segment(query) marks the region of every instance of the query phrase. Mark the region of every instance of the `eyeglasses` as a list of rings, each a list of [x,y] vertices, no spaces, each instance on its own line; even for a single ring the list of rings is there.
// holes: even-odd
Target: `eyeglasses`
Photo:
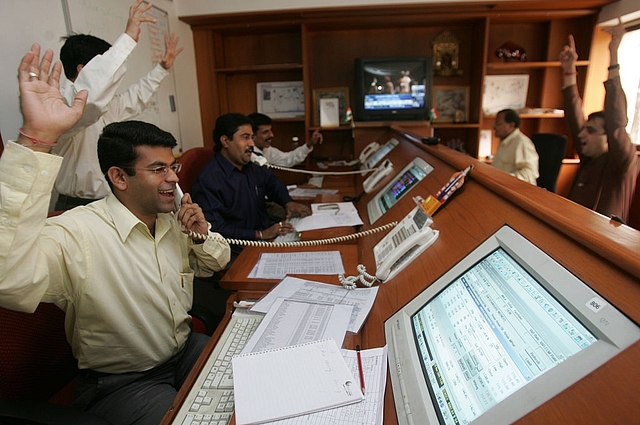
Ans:
[[[121,167],[123,168],[137,170],[149,171],[155,174],[160,175],[166,175],[170,169],[177,174],[181,171],[182,167],[182,163],[175,163],[168,166],[165,165],[146,168],[138,167]]]

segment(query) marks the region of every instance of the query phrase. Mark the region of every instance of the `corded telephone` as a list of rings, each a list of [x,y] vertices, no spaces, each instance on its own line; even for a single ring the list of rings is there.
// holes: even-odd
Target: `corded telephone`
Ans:
[[[376,142],[371,142],[363,149],[359,156],[359,160],[360,164],[366,164],[367,160],[379,149],[380,149],[380,144]]]
[[[393,169],[393,165],[390,160],[386,159],[384,163],[373,172],[363,183],[363,188],[366,193],[370,193],[381,180],[386,176],[391,173]]]
[[[376,278],[381,281],[385,281],[391,279],[415,258],[435,242],[439,235],[439,231],[431,229],[430,226],[433,222],[432,218],[427,214],[421,206],[416,206],[404,219],[375,246],[373,250],[376,267]]]

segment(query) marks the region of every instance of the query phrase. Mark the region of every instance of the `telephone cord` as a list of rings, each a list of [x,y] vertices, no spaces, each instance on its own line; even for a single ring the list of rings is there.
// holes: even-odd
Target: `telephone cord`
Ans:
[[[274,242],[259,240],[242,240],[227,238],[222,239],[230,244],[247,246],[270,247],[294,247],[315,246],[333,244],[344,242],[366,236],[389,229],[397,225],[398,222],[394,221],[381,226],[364,231],[357,232],[352,234],[337,237],[314,240],[283,242]],[[212,239],[219,240],[217,236],[199,234],[189,230],[187,233],[192,239],[199,240]]]
[[[267,167],[283,171],[287,171],[297,173],[301,173],[315,175],[348,175],[359,174],[364,175],[378,170],[380,167],[368,169],[361,170],[339,171],[319,171],[300,169],[289,168],[275,165],[271,164],[267,164]]]

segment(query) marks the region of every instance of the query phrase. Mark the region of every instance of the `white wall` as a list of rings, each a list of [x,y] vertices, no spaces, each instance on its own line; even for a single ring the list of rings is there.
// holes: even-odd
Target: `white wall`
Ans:
[[[22,123],[19,107],[17,77],[17,67],[23,55],[29,50],[32,43],[37,42],[44,48],[51,48],[58,59],[61,44],[60,37],[67,33],[62,5],[62,0],[24,0],[19,2],[11,0],[0,0],[2,11],[0,15],[0,38],[2,45],[3,59],[0,63],[0,73],[3,83],[0,87],[0,131],[4,142],[17,137],[17,131]],[[176,60],[173,71],[175,78],[177,107],[180,121],[180,134],[173,135],[180,139],[184,150],[203,145],[198,97],[193,40],[191,29],[188,24],[178,20],[174,2],[170,0],[154,0],[154,5],[168,12],[170,29],[180,37],[180,45],[186,48]],[[127,21],[123,21],[121,25],[124,32]],[[101,34],[92,34],[101,38]],[[127,16],[128,10],[122,13]],[[106,40],[112,42],[116,40]]]

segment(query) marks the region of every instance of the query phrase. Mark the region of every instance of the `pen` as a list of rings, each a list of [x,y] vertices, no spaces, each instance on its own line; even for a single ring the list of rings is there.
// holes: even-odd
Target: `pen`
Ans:
[[[364,376],[361,357],[360,349],[360,345],[356,345],[356,351],[358,367],[359,372],[359,376],[361,387],[361,389],[364,396],[365,393],[365,389]]]
[[[473,165],[469,165],[468,167],[461,172],[454,178],[449,181],[436,195],[436,199],[443,202],[445,200],[457,189],[458,184],[469,172],[473,167]]]

